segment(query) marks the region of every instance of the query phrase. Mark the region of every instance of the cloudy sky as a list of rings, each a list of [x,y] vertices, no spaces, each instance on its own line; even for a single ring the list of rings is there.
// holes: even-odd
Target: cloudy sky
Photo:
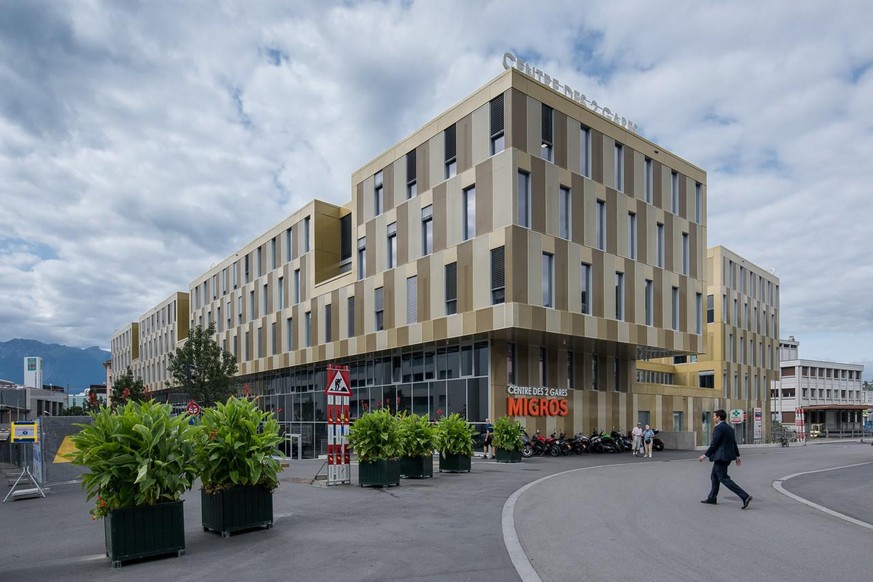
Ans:
[[[636,122],[641,134],[708,171],[708,244],[726,246],[781,277],[781,332],[801,340],[801,357],[865,363],[865,378],[873,378],[873,195],[873,2],[764,2],[662,1],[612,2],[455,1],[313,2],[132,2],[3,0],[0,21],[0,285],[0,341],[21,337],[76,346],[108,346],[112,332],[125,325],[314,197],[342,204],[350,199],[351,172],[502,72],[501,54],[511,51]]]

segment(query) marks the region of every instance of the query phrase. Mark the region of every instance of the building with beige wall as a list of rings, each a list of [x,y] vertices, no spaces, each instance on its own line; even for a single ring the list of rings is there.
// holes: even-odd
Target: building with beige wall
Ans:
[[[191,325],[217,324],[217,341],[239,361],[239,375],[293,433],[302,434],[310,453],[322,453],[326,424],[323,392],[326,364],[347,364],[351,367],[352,415],[383,405],[436,417],[458,411],[474,422],[508,413],[508,406],[535,401],[536,413],[521,418],[528,429],[571,431],[630,426],[636,420],[635,363],[639,355],[693,354],[702,350],[701,325],[706,243],[705,172],[623,127],[512,68],[352,174],[352,200],[342,207],[315,200],[191,282]],[[652,422],[667,423],[673,408],[653,412]],[[551,401],[564,401],[566,414],[548,415],[558,407]]]
[[[673,423],[662,425],[676,432],[693,430],[698,444],[707,443],[712,426],[711,412],[718,408],[744,410],[746,420],[736,425],[738,443],[765,439],[769,432],[769,385],[779,374],[779,280],[776,276],[726,248],[719,246],[707,250],[704,342],[701,353],[637,362],[637,378],[642,407],[643,394],[648,394],[648,400],[653,404],[668,397],[673,400]]]

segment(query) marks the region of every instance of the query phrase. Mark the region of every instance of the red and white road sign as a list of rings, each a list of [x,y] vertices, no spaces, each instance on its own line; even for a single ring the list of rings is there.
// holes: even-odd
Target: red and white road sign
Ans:
[[[192,416],[196,416],[200,414],[202,408],[194,400],[190,400],[185,409],[188,414]]]
[[[349,408],[351,395],[348,366],[339,366],[329,365],[327,369],[327,385],[325,389],[327,400],[328,444],[328,485],[332,485],[351,482],[350,475],[350,452],[347,442],[347,437],[349,426]]]

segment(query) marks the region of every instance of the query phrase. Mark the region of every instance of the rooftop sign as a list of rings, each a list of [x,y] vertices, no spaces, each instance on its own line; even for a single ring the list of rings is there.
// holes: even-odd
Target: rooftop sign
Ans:
[[[562,93],[567,97],[593,111],[629,130],[637,134],[638,127],[634,122],[616,113],[612,112],[609,108],[600,106],[596,101],[587,99],[586,95],[573,89],[569,85],[563,84],[557,79],[511,53],[507,51],[503,57],[503,65],[505,69],[514,68],[529,77],[557,92]]]

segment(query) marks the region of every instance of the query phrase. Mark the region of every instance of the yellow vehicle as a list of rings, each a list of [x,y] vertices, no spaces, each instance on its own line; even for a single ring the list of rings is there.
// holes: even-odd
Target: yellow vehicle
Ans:
[[[815,423],[810,425],[809,436],[811,438],[820,438],[825,437],[826,439],[827,434],[824,423]]]

